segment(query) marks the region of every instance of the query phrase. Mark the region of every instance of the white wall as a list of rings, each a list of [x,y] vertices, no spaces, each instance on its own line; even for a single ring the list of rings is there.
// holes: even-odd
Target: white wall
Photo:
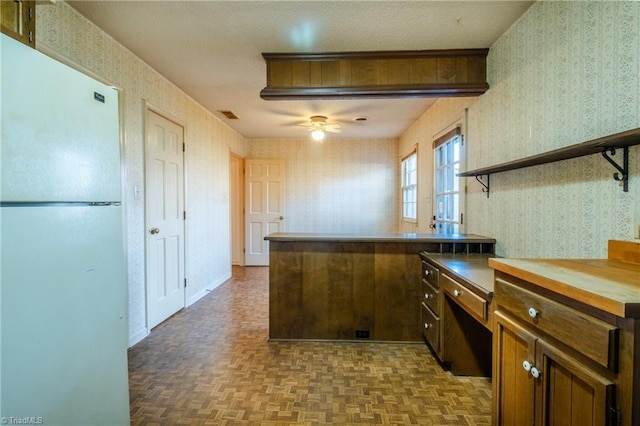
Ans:
[[[397,139],[343,139],[329,136],[322,142],[315,142],[311,138],[299,139],[255,139],[249,141],[249,158],[266,158],[283,159],[285,163],[285,209],[286,213],[285,228],[287,232],[371,233],[397,232],[399,169]]]
[[[129,332],[130,344],[137,342],[148,333],[146,326],[144,193],[139,200],[133,197],[133,187],[144,188],[144,100],[185,124],[186,158],[187,244],[186,270],[188,281],[187,298],[190,303],[205,294],[205,289],[215,287],[231,275],[229,215],[229,150],[245,156],[247,149],[247,141],[227,126],[150,67],[63,2],[54,4],[37,5],[37,44],[40,49],[51,50],[123,89],[121,95],[124,100],[124,158],[126,171],[124,204],[127,214],[127,256],[128,270]]]

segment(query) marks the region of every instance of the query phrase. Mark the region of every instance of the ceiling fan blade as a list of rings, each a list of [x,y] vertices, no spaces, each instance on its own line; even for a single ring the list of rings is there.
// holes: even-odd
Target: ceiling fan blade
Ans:
[[[334,128],[328,127],[324,129],[326,130],[324,131],[334,133],[340,133],[342,132],[341,128],[337,127]]]

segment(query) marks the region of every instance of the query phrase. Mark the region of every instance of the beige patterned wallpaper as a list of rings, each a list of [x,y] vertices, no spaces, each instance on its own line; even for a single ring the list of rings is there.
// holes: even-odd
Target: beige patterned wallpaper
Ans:
[[[398,222],[403,232],[428,232],[433,180],[433,161],[431,141],[457,121],[463,120],[468,107],[468,119],[465,132],[467,169],[479,168],[536,154],[640,126],[640,3],[636,2],[538,2],[491,47],[488,59],[489,91],[476,99],[440,99],[400,138],[400,157],[419,145],[419,224]],[[468,192],[466,198],[466,232],[496,237],[498,255],[514,257],[605,257],[608,239],[632,239],[638,236],[640,224],[640,147],[632,147],[630,151],[630,189],[626,194],[612,178],[614,168],[599,155],[491,175],[491,196],[487,198],[473,178],[464,179]]]
[[[469,111],[468,134],[468,168],[477,168],[536,154],[640,126],[640,2],[538,2],[492,46],[488,59],[488,76],[490,88]],[[498,254],[511,257],[606,257],[607,239],[631,239],[637,235],[640,222],[640,148],[634,147],[630,151],[630,190],[626,194],[611,177],[615,170],[601,156],[597,155],[492,175],[490,199],[479,192],[480,187],[471,177],[467,201],[468,231],[490,235],[498,240]]]
[[[431,140],[464,119],[464,108],[469,108],[466,139],[468,168],[482,167],[640,126],[640,2],[538,2],[494,45],[488,57],[488,76],[491,89],[479,98],[441,99],[398,140],[327,139],[320,145],[307,140],[245,140],[63,2],[38,6],[38,44],[121,87],[124,101],[126,192],[130,343],[134,343],[146,335],[144,267],[144,198],[133,199],[133,186],[144,186],[143,136],[144,100],[185,124],[187,179],[187,255],[188,299],[192,302],[230,275],[229,224],[229,150],[253,158],[283,158],[286,163],[287,231],[328,232],[429,232],[432,177]],[[493,175],[491,198],[487,199],[473,179],[467,179],[467,231],[497,238],[499,255],[537,257],[605,257],[608,238],[632,239],[640,223],[640,148],[631,148],[630,193],[623,193],[611,177],[614,169],[598,155]],[[419,148],[419,225],[401,223],[399,215],[399,160],[417,143]]]
[[[316,142],[310,139],[255,139],[249,141],[249,158],[266,158],[283,159],[285,163],[285,208],[286,212],[285,231],[290,232],[370,233],[396,232],[398,220],[398,187],[399,183],[398,145],[396,139],[342,139],[328,136],[323,142]]]
[[[416,145],[418,146],[418,219],[417,223],[404,222],[400,216],[399,228],[401,232],[409,232],[430,233],[433,231],[429,228],[430,218],[433,214],[432,196],[434,175],[433,168],[434,164],[432,144],[433,140],[457,126],[462,127],[463,134],[465,130],[465,110],[477,101],[476,97],[470,98],[445,98],[437,100],[401,137],[399,141],[399,153],[401,158],[413,150]]]
[[[130,345],[147,335],[146,316],[145,270],[144,248],[145,240],[144,195],[134,200],[133,187],[144,188],[144,119],[145,101],[184,125],[187,148],[185,163],[186,174],[187,240],[186,275],[188,279],[187,304],[192,303],[231,275],[229,223],[229,150],[246,156],[248,142],[142,61],[63,2],[37,5],[37,43],[39,49],[52,52],[88,70],[120,88],[124,106],[123,121],[125,138],[124,143],[126,232],[128,276],[129,328]]]

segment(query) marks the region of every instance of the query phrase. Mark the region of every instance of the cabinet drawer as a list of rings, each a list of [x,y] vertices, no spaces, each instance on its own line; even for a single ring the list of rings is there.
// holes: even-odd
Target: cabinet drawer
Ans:
[[[440,316],[440,307],[439,303],[440,297],[440,291],[432,287],[427,281],[428,280],[422,279],[422,302],[426,303],[429,308],[437,315]]]
[[[434,315],[426,305],[422,302],[422,331],[424,336],[428,343],[434,351],[438,354],[440,353],[440,335],[439,331],[440,327],[440,319]]]
[[[429,284],[433,287],[437,289],[440,287],[439,282],[439,269],[428,263],[423,260],[422,263],[422,275],[423,279],[426,279]]]
[[[470,314],[480,321],[484,323],[487,321],[487,301],[452,279],[445,274],[442,274],[442,286],[443,292],[450,296],[450,298],[463,308]]]
[[[613,371],[617,371],[618,353],[617,355],[619,328],[609,324],[590,315],[520,287],[498,277],[495,282],[495,292],[496,304],[502,307],[516,317],[573,348],[603,366]]]

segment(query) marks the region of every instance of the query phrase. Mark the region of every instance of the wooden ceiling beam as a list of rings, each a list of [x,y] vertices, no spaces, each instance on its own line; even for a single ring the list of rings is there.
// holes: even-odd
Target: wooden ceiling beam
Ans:
[[[489,87],[486,81],[486,57],[489,49],[461,49],[453,50],[399,51],[324,53],[262,53],[267,65],[267,85],[261,92],[261,97],[266,100],[323,98],[328,99],[430,97],[477,96],[483,94]]]

